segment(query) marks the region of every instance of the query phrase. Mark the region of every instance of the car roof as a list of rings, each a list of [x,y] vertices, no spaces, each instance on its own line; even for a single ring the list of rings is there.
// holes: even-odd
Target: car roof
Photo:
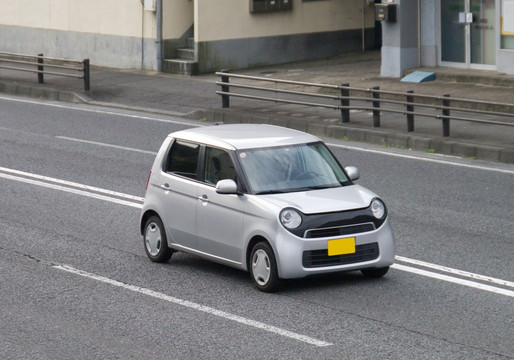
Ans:
[[[283,146],[316,142],[321,140],[312,135],[299,131],[283,127],[263,124],[231,124],[227,125],[208,126],[193,128],[172,133],[168,136],[178,139],[187,140],[202,143],[208,145],[234,150],[277,146]]]

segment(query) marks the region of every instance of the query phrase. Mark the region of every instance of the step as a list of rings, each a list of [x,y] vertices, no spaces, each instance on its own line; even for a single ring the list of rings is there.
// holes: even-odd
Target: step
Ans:
[[[162,71],[166,73],[178,74],[185,75],[198,75],[198,62],[192,60],[188,60],[175,58],[176,59],[164,59],[163,64]]]
[[[193,48],[177,48],[176,51],[176,57],[180,59],[189,60],[194,60],[195,54],[195,52]]]

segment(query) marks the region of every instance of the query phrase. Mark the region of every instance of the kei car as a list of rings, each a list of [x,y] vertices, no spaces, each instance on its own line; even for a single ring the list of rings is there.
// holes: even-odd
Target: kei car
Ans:
[[[291,129],[268,125],[239,124],[192,128],[170,134],[164,141],[156,157],[149,175],[140,224],[147,256],[154,262],[167,262],[174,252],[181,251],[250,272],[253,281],[259,290],[269,292],[277,290],[282,279],[299,278],[315,274],[359,270],[367,277],[380,277],[386,274],[395,257],[395,241],[384,202],[374,192],[354,183],[359,177],[358,169],[351,166],[343,168],[325,144],[315,136]]]

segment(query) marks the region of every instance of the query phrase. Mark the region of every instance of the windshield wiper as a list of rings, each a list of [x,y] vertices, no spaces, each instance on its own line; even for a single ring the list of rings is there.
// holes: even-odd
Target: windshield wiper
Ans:
[[[305,187],[300,189],[301,190],[312,190],[325,189],[338,187],[342,186],[339,184],[333,184],[327,185],[328,184],[324,185],[314,185]]]
[[[267,191],[262,191],[254,193],[257,195],[274,194],[285,193],[292,192],[289,190],[265,190]]]

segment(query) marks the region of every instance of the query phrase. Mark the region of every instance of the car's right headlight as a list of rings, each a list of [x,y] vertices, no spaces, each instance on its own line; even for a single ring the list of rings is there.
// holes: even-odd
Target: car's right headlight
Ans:
[[[298,228],[301,224],[302,222],[302,218],[299,212],[293,209],[288,208],[283,210],[282,210],[279,217],[282,224],[282,225],[288,229],[293,229]]]
[[[386,209],[384,204],[381,200],[377,199],[374,199],[371,204],[371,209],[374,216],[378,219],[382,219],[384,218],[386,213]]]

